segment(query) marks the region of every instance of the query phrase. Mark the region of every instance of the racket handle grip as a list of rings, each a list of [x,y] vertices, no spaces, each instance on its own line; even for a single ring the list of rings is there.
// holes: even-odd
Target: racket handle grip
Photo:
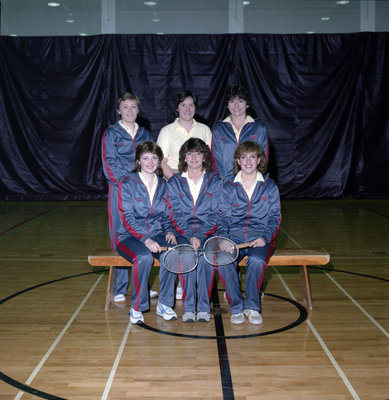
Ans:
[[[250,243],[246,243],[238,244],[237,247],[239,249],[243,249],[249,247],[250,247],[251,243],[250,241]]]
[[[162,246],[160,246],[162,252],[163,251],[167,251],[168,249],[168,247]]]

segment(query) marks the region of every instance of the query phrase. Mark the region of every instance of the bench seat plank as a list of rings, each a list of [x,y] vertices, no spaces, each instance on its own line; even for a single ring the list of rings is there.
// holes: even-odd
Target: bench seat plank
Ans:
[[[275,266],[300,266],[301,280],[304,293],[304,298],[309,308],[312,309],[312,303],[309,279],[307,265],[326,265],[330,260],[330,256],[327,251],[321,248],[281,248],[275,250],[269,261],[268,265]],[[120,256],[116,250],[104,249],[96,249],[88,257],[88,261],[91,266],[102,267],[109,267],[109,272],[105,306],[105,310],[108,310],[111,302],[113,301],[116,278],[116,267],[129,267],[133,264]],[[239,262],[239,266],[245,266],[247,256]],[[154,259],[154,266],[160,266],[159,260]]]
[[[308,249],[300,248],[281,248],[276,250],[270,259],[268,265],[280,266],[281,265],[326,265],[330,260],[330,256],[323,248],[312,248]],[[97,249],[88,256],[88,261],[91,266],[109,266],[128,267],[133,264],[119,255],[116,250],[102,249]],[[241,266],[245,266],[246,257],[238,264]],[[160,266],[159,260],[155,259],[153,266]]]

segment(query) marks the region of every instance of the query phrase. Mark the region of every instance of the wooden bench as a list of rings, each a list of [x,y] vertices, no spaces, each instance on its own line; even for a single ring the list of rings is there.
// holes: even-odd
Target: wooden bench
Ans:
[[[301,280],[304,294],[304,298],[310,310],[312,308],[312,302],[307,265],[326,265],[330,260],[330,256],[327,251],[321,248],[281,248],[276,250],[270,259],[268,265],[275,266],[300,266]],[[131,267],[131,263],[119,255],[115,250],[103,249],[97,249],[88,256],[88,261],[91,266],[100,267],[109,267],[109,272],[105,305],[105,310],[108,310],[111,302],[113,301],[116,278],[116,267]],[[246,257],[240,261],[239,266],[246,266]],[[154,259],[154,266],[160,266],[159,260]]]

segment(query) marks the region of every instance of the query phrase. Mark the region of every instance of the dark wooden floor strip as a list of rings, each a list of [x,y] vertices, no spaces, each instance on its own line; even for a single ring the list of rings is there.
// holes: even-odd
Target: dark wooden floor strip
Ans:
[[[27,223],[37,218],[50,212],[50,210],[46,210],[36,215],[21,222],[4,230],[5,231],[0,232],[0,236],[14,229],[18,228],[18,227]]]

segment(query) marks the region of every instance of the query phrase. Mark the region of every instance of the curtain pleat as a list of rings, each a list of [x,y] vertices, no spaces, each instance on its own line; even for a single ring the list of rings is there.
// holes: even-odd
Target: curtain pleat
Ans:
[[[174,95],[182,89],[192,90],[200,98],[195,119],[212,126],[225,117],[224,97],[229,84],[242,84],[248,87],[252,100],[251,109],[254,117],[259,118],[267,128],[270,146],[269,170],[284,199],[309,199],[349,197],[366,198],[389,198],[389,33],[362,32],[353,34],[289,35],[248,34],[204,35],[103,35],[88,37],[0,37],[0,200],[79,200],[106,199],[107,188],[101,165],[100,144],[103,131],[117,119],[116,100],[125,90],[137,94],[142,101],[138,122],[149,130],[156,140],[160,129],[175,119]]]

